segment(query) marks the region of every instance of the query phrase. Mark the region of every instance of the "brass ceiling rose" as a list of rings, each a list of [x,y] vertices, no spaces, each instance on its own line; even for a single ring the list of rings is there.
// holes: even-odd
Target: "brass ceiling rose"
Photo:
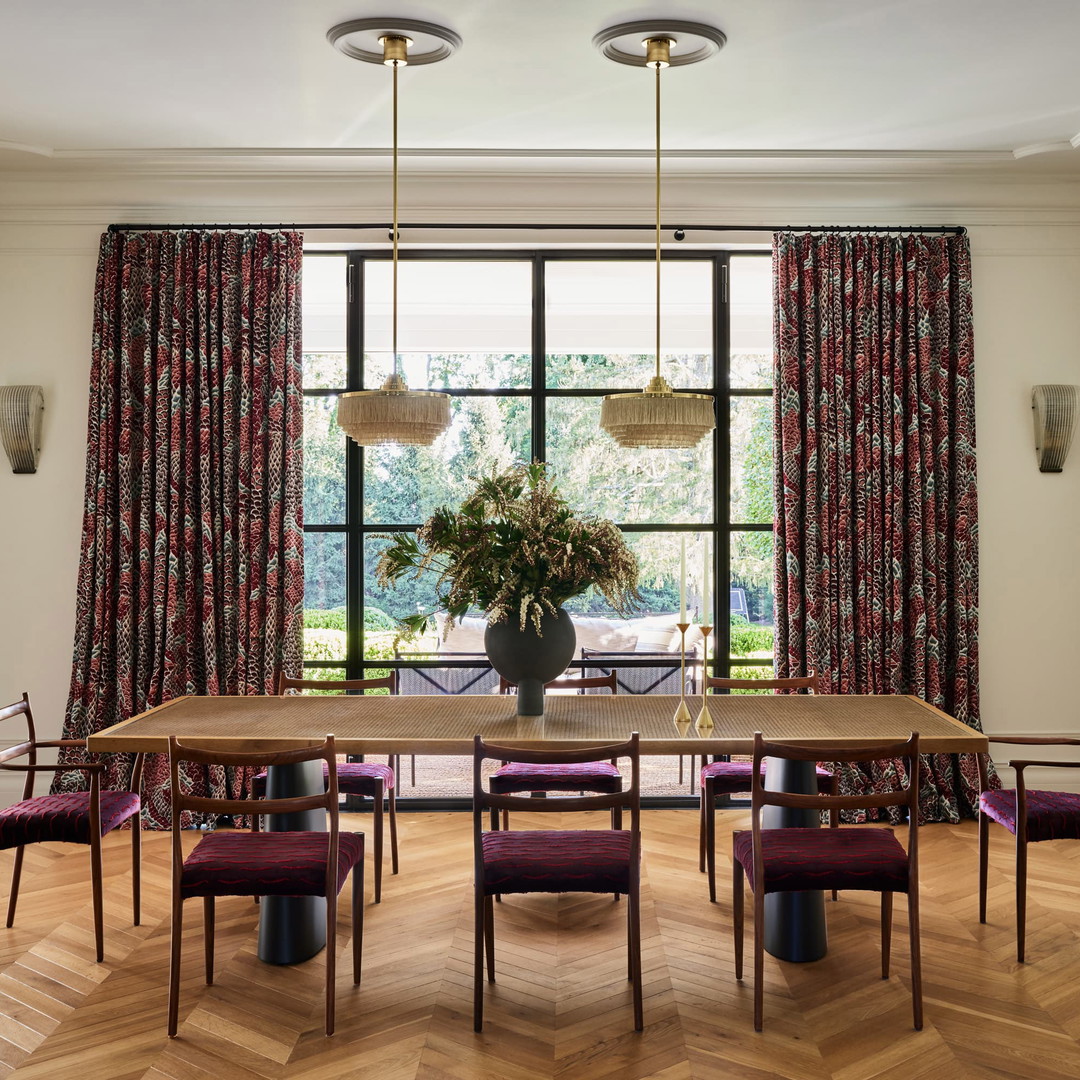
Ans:
[[[339,395],[336,418],[339,428],[361,446],[390,444],[428,446],[451,425],[450,395],[438,392],[410,390],[401,372],[398,345],[398,156],[398,69],[407,65],[431,64],[446,58],[461,45],[461,37],[444,27],[414,20],[373,18],[340,23],[327,32],[327,40],[346,56],[366,62],[391,67],[393,80],[393,128],[392,241],[392,372],[379,389],[349,392]]]
[[[456,32],[437,24],[418,20],[379,17],[353,20],[337,24],[327,32],[327,41],[349,58],[380,65],[386,63],[381,39],[388,37],[403,38],[408,42],[408,64],[414,66],[436,63],[449,57],[462,46],[462,39]]]
[[[711,395],[675,392],[661,373],[661,167],[660,72],[668,66],[682,66],[703,60],[717,52],[726,43],[726,36],[717,29],[704,24],[676,21],[642,21],[618,24],[600,32],[593,39],[594,45],[615,62],[652,68],[655,72],[655,257],[656,275],[655,298],[655,375],[641,393],[606,394],[601,403],[600,425],[620,446],[661,449],[684,449],[696,447],[715,427],[715,401]]]
[[[714,55],[727,43],[726,35],[718,29],[707,24],[682,20],[657,19],[636,21],[617,24],[602,30],[593,37],[592,43],[607,59],[632,66],[648,66],[650,62],[641,44],[648,39],[667,39],[674,42],[669,62],[674,67],[698,63]]]

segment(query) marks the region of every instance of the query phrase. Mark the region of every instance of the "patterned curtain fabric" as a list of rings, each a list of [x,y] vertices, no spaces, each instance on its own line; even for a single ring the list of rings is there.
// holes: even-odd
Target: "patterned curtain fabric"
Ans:
[[[817,669],[826,693],[913,694],[978,729],[978,586],[973,349],[969,249],[966,236],[778,233],[774,239],[775,338],[776,658],[778,676]],[[978,780],[975,756],[927,755],[921,800],[922,819],[956,821],[977,808]],[[896,784],[901,762],[843,775],[844,791]]]
[[[83,529],[72,676],[64,736],[78,739],[181,695],[248,695],[274,693],[279,669],[297,670],[301,664],[303,611],[302,442],[300,283],[303,238],[298,233],[162,231],[103,235],[97,269]],[[168,761],[165,755],[147,756],[142,819],[151,827],[170,827]],[[241,798],[249,777],[191,765],[184,781],[194,793]],[[70,791],[83,785],[81,772],[59,773],[55,788]],[[108,782],[123,785],[131,762],[111,761]]]

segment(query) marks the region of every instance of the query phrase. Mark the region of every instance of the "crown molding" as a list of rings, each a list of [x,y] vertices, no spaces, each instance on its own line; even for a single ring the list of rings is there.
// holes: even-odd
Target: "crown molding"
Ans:
[[[167,148],[53,149],[0,142],[0,176],[36,171],[53,174],[75,172],[87,174],[297,176],[311,178],[384,173],[391,159],[390,148]],[[891,151],[671,148],[663,150],[664,171],[675,174],[765,176],[776,175],[865,176],[962,175],[1023,170],[1023,175],[1080,176],[1080,163],[1067,154],[1035,155],[1039,162],[1018,167],[1018,155],[1011,151]],[[532,176],[564,175],[569,171],[617,173],[651,172],[655,152],[645,148],[445,148],[401,148],[400,156],[414,173],[436,176],[528,174]]]

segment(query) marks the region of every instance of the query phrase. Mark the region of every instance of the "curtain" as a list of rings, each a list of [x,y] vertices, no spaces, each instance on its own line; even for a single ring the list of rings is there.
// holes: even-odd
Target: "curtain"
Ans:
[[[775,358],[776,652],[778,676],[816,669],[826,693],[916,695],[980,731],[978,695],[978,560],[970,256],[966,236],[778,233],[774,239]],[[925,755],[920,806],[924,821],[957,821],[977,808],[978,780],[975,756]],[[840,781],[846,793],[896,784],[901,762],[848,769]]]
[[[303,600],[301,338],[300,295],[302,239],[299,233],[162,231],[107,234],[101,240],[96,282],[83,525],[72,674],[63,736],[78,739],[181,695],[246,695],[275,693],[277,672],[301,667]],[[150,754],[146,760],[143,822],[152,827],[170,827],[168,759]],[[249,776],[191,765],[181,781],[194,793],[242,798]],[[109,763],[108,783],[123,785],[131,760],[119,755]],[[56,789],[73,791],[83,784],[75,769],[57,775]]]

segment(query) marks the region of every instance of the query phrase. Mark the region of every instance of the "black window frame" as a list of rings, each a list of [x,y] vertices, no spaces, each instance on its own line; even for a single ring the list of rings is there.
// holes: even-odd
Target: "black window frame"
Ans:
[[[712,537],[713,630],[708,673],[725,678],[733,667],[772,667],[773,660],[730,657],[730,570],[732,535],[739,532],[773,532],[773,523],[731,522],[731,454],[730,421],[733,401],[740,398],[774,398],[773,387],[732,387],[729,380],[730,328],[729,276],[732,257],[772,257],[767,248],[695,250],[664,252],[663,262],[690,261],[711,263],[713,269],[712,386],[680,386],[678,390],[714,395],[717,425],[713,432],[713,522],[617,525],[626,533],[706,533]],[[639,386],[574,389],[550,388],[545,385],[545,266],[559,261],[654,261],[653,251],[605,249],[575,250],[523,249],[424,249],[398,253],[399,261],[501,261],[532,264],[531,381],[527,388],[433,388],[457,397],[513,396],[531,399],[532,458],[546,461],[546,404],[549,398],[596,398],[612,393],[641,391]],[[304,534],[332,534],[345,536],[346,564],[346,655],[344,660],[305,661],[305,670],[344,670],[346,678],[362,678],[370,670],[416,666],[416,661],[364,658],[364,613],[365,539],[373,534],[416,530],[422,522],[364,523],[363,448],[346,438],[345,465],[345,522],[338,524],[304,524]],[[305,258],[345,257],[347,386],[303,389],[304,398],[334,396],[344,392],[375,388],[365,383],[363,309],[365,264],[390,260],[390,252],[322,248],[305,252]],[[453,661],[435,661],[442,667]]]

